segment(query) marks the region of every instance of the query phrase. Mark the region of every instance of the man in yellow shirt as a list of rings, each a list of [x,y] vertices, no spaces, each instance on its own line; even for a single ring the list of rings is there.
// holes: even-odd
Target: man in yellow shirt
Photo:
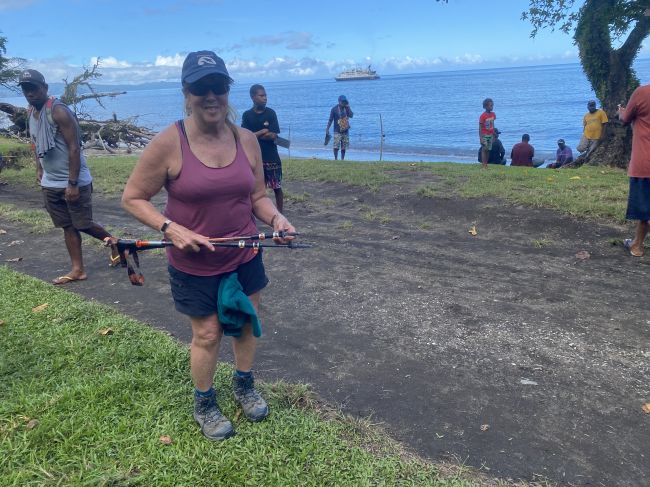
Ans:
[[[605,133],[604,126],[608,122],[608,118],[605,112],[601,109],[597,109],[595,100],[590,100],[588,103],[588,113],[586,113],[583,119],[584,131],[577,149],[582,155],[587,156],[596,148],[602,139]]]

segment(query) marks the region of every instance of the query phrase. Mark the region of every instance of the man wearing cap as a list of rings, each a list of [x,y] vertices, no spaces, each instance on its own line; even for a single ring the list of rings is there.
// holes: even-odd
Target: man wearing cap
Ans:
[[[547,168],[559,168],[569,163],[573,162],[573,156],[571,148],[566,145],[564,139],[559,139],[557,143],[558,143],[558,148],[556,152],[556,160],[554,163],[548,164]]]
[[[353,117],[353,113],[350,108],[349,103],[345,95],[340,95],[338,99],[338,104],[331,109],[326,131],[326,141],[329,137],[329,128],[334,123],[334,132],[333,151],[335,160],[339,159],[338,158],[339,147],[341,152],[341,160],[344,160],[346,151],[349,146],[349,127],[350,129],[349,119]]]
[[[67,106],[59,100],[48,97],[48,86],[43,75],[35,70],[29,69],[22,72],[18,83],[30,107],[28,122],[30,137],[35,150],[38,181],[42,188],[45,206],[55,227],[63,229],[65,242],[71,261],[71,268],[69,272],[53,280],[52,284],[59,285],[87,279],[83,263],[80,231],[100,240],[111,236],[104,228],[93,221],[91,196],[92,190],[92,178],[81,149],[81,131],[76,118]],[[111,266],[120,263],[117,250],[112,248]]]
[[[608,122],[608,118],[605,112],[601,109],[597,109],[596,103],[593,99],[588,102],[588,113],[586,113],[583,119],[583,125],[584,127],[583,134],[577,149],[582,155],[587,156],[596,148],[602,139],[605,133],[604,126]]]

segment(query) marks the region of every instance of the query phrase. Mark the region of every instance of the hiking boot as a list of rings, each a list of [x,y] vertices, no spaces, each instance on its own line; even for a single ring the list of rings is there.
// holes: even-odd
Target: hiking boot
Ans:
[[[269,409],[266,402],[254,387],[254,380],[252,376],[248,377],[240,377],[234,374],[233,379],[234,396],[236,400],[241,406],[245,416],[251,421],[256,422],[260,421],[267,417],[269,413]]]
[[[216,399],[216,392],[207,397],[202,397],[195,394],[194,418],[201,428],[201,432],[209,439],[215,441],[221,441],[235,435],[235,431],[230,421],[223,415],[218,406]]]

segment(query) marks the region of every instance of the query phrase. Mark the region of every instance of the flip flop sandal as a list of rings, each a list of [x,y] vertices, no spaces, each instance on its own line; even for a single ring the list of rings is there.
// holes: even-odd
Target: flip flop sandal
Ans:
[[[623,244],[624,248],[628,250],[630,254],[631,255],[635,257],[642,257],[644,253],[639,254],[634,252],[632,249],[632,244],[633,240],[631,239],[624,239]]]
[[[109,267],[116,267],[120,266],[121,262],[121,259],[119,255],[115,256],[111,256],[110,259]]]
[[[64,285],[74,281],[82,281],[88,279],[86,278],[74,278],[67,275],[63,275],[65,276],[60,276],[50,282],[55,285]]]

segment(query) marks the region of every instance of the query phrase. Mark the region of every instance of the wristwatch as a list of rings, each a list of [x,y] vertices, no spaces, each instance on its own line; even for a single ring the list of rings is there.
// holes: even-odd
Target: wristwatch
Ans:
[[[163,234],[167,229],[171,223],[173,223],[172,221],[168,219],[169,220],[165,220],[160,229],[160,230]]]
[[[73,187],[77,187],[78,185],[78,180],[70,180],[69,178],[68,183],[68,185]]]

